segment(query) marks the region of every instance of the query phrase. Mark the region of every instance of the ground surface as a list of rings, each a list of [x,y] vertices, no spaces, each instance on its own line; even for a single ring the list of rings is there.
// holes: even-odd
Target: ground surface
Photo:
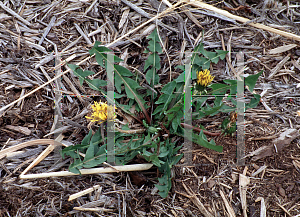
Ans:
[[[181,166],[185,158],[173,169],[174,175],[172,188],[167,199],[162,199],[153,188],[157,180],[157,169],[154,167],[147,171],[139,172],[21,180],[17,177],[47,146],[33,146],[20,150],[19,155],[10,155],[5,158],[0,158],[0,216],[204,216],[201,205],[213,216],[243,216],[242,201],[247,201],[246,210],[248,217],[263,216],[261,208],[265,206],[267,216],[297,216],[300,212],[300,141],[298,136],[300,127],[300,69],[300,58],[299,41],[282,36],[227,18],[216,13],[193,6],[187,5],[174,10],[172,14],[160,19],[167,27],[158,26],[159,33],[169,54],[174,79],[181,73],[175,66],[184,63],[183,52],[192,51],[204,32],[203,42],[207,50],[222,49],[222,42],[225,49],[232,52],[227,59],[211,66],[211,72],[215,78],[214,82],[221,82],[225,79],[234,79],[232,68],[236,68],[236,53],[242,51],[244,55],[245,74],[254,74],[264,70],[256,85],[255,91],[263,96],[263,101],[254,109],[247,110],[245,114],[245,151],[246,155],[264,146],[270,148],[245,158],[245,166],[236,166],[236,138],[222,135],[215,137],[208,137],[224,147],[223,153],[218,153],[193,144],[193,165],[186,167]],[[137,7],[148,13],[148,18],[124,3],[127,1],[30,1],[5,1],[0,10],[0,107],[5,106],[40,86],[55,76],[55,70],[67,71],[64,60],[76,64],[88,57],[89,44],[97,40],[102,41],[104,45],[112,43],[111,49],[122,58],[126,60],[125,65],[129,70],[136,68],[142,71],[146,55],[142,53],[147,45],[147,37],[155,27],[155,21],[141,28],[137,28],[157,13],[160,3],[155,0],[131,1]],[[53,138],[50,133],[54,123],[54,82],[48,85],[10,107],[0,114],[0,149],[4,149],[13,145],[34,139]],[[208,4],[242,17],[276,28],[299,35],[300,10],[298,1],[285,1],[281,4],[274,1],[240,1],[229,0],[219,2],[211,0]],[[62,80],[64,96],[61,100],[62,106],[62,116],[66,118],[62,126],[69,126],[62,131],[63,140],[73,144],[79,144],[88,132],[88,122],[84,117],[88,112],[89,104],[94,100],[101,100],[101,96],[81,98],[66,96],[72,94],[92,95],[97,93],[87,87],[80,87],[78,80],[73,74],[67,73]],[[59,153],[54,151],[28,173],[37,173],[66,170],[71,159],[61,160]],[[193,125],[203,125],[209,132],[221,132],[219,127],[226,114],[221,114],[195,121]],[[105,79],[105,72],[98,66],[93,58],[81,62],[82,68],[97,72],[95,78]],[[162,70],[160,74],[160,83],[166,84],[170,75],[168,70],[169,62],[165,54],[161,54]],[[97,185],[101,186],[96,191],[68,202],[70,195]],[[284,131],[296,128],[297,133],[291,137],[285,136],[283,140],[275,141]],[[245,199],[241,200],[241,191],[240,186],[243,179],[247,181]],[[117,43],[113,42],[135,28],[138,29]],[[55,55],[58,51],[61,55],[55,64]],[[8,8],[21,16],[12,15]],[[161,8],[166,9],[166,5],[162,3]],[[179,145],[184,140],[177,140]],[[273,50],[282,46],[281,50]]]

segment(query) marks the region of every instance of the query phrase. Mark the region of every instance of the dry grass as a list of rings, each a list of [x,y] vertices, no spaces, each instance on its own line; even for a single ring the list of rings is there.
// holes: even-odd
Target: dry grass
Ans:
[[[300,213],[300,157],[299,153],[300,105],[300,60],[299,39],[300,5],[295,1],[280,2],[264,0],[257,4],[240,0],[211,1],[206,4],[192,1],[187,2],[147,0],[131,1],[121,0],[72,0],[50,1],[33,0],[21,1],[0,1],[0,148],[0,216],[200,216],[295,216]],[[265,70],[255,89],[263,98],[258,108],[246,110],[245,119],[246,166],[236,167],[236,139],[222,136],[215,137],[216,144],[225,146],[222,154],[194,146],[192,167],[176,166],[172,190],[166,199],[160,198],[153,184],[157,182],[157,172],[155,168],[140,173],[126,172],[66,177],[22,180],[18,177],[41,153],[46,147],[40,144],[2,153],[14,145],[37,139],[55,139],[66,146],[80,143],[88,131],[85,116],[92,101],[104,98],[86,86],[82,86],[65,63],[79,64],[84,69],[96,72],[91,78],[106,79],[106,73],[87,52],[97,39],[125,60],[122,64],[130,70],[136,69],[143,73],[143,65],[147,57],[143,52],[147,44],[146,37],[157,27],[164,49],[160,74],[160,83],[165,84],[179,75],[180,71],[174,67],[184,63],[184,52],[192,51],[202,38],[206,49],[222,49],[230,51],[225,60],[211,66],[211,71],[217,82],[227,79],[234,79],[241,69],[237,64],[238,52],[243,53],[245,74],[252,74]],[[38,174],[66,170],[71,159],[62,159],[54,145],[39,163],[30,169],[30,173]],[[194,124],[202,124],[209,132],[218,132],[223,117],[215,116],[198,120]],[[82,196],[68,202],[69,197],[83,191]],[[127,98],[122,98],[123,104]]]

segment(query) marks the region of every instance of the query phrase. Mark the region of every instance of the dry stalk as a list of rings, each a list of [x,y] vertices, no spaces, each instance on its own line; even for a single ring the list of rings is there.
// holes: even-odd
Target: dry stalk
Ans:
[[[227,11],[220,9],[208,4],[202,2],[198,0],[185,0],[186,3],[188,3],[193,6],[205,9],[210,10],[217,13],[227,17],[238,21],[243,23],[247,23],[247,24],[256,28],[265,30],[288,38],[292,40],[300,41],[300,36],[292,33],[287,32],[270,27],[262,24],[256,23],[251,23],[251,20],[250,20],[246,18],[235,15],[232,14]]]
[[[104,173],[113,173],[117,170],[121,172],[132,171],[141,171],[150,169],[153,165],[154,164],[131,164],[133,165],[115,166],[114,167],[114,168],[109,167],[103,168],[105,167],[100,168],[86,169],[81,169],[80,172],[82,176],[83,175],[93,174]],[[80,175],[80,174],[76,174],[68,171],[61,171],[59,172],[42,173],[38,174],[30,174],[20,175],[19,178],[24,179],[44,178],[49,177],[54,177],[71,176]]]
[[[24,148],[35,145],[50,145],[59,146],[63,146],[65,145],[57,141],[50,139],[37,139],[39,140],[35,140],[22,143],[5,149],[1,151],[0,152],[0,159],[4,158],[8,153],[14,152],[23,148]]]

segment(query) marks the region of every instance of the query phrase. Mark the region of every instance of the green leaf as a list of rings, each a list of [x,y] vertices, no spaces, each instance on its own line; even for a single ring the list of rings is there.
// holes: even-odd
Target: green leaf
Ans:
[[[85,76],[82,69],[80,69],[78,65],[71,64],[67,64],[73,72],[75,75],[79,77],[80,84],[83,85],[83,83]]]
[[[72,163],[69,167],[69,171],[76,174],[81,174],[78,167],[76,165],[80,164],[81,162],[81,160],[76,159],[75,158],[74,163]]]
[[[162,89],[161,92],[165,94],[163,94],[161,95],[155,103],[155,104],[159,104],[164,103],[164,106],[162,108],[162,112],[166,111],[168,107],[168,106],[174,97],[173,92],[176,86],[176,82],[174,81],[167,83]]]
[[[204,47],[203,43],[200,43],[199,45],[195,47],[194,52],[191,59],[192,69],[192,79],[196,79],[195,74],[198,70],[199,71],[206,69],[209,69],[210,65],[211,62],[217,64],[221,58],[223,60],[228,52],[226,51],[219,50],[215,50],[215,52],[206,51],[204,48]],[[205,57],[201,57],[200,55],[201,54]]]
[[[192,80],[197,79],[197,73],[198,71],[202,71],[202,66],[201,66],[194,64],[192,67],[191,71],[192,73]]]
[[[130,71],[126,68],[122,66],[118,65],[115,65],[114,67],[117,72],[122,76],[124,76],[129,77],[133,75],[131,71]]]
[[[203,96],[193,96],[194,102],[197,102],[196,109],[196,111],[200,110],[200,107],[203,106],[201,105],[205,103],[208,98],[209,97]]]
[[[253,90],[257,81],[259,76],[263,73],[263,70],[258,73],[254,75],[251,75],[247,77],[245,77],[245,85],[248,85],[250,91],[253,92]]]
[[[208,106],[203,108],[200,110],[199,109],[200,118],[207,116],[210,116],[208,115],[212,116],[219,112],[220,108],[221,109],[223,105],[222,103],[221,105],[212,107]]]
[[[168,150],[167,150],[163,152],[161,151],[163,150],[159,150],[162,152],[157,156],[161,158],[164,157],[166,157],[168,154]]]
[[[151,152],[146,151],[146,149],[144,149],[143,154],[143,156],[149,157],[153,155]]]
[[[91,138],[92,134],[92,130],[91,128],[88,134],[88,136],[87,134],[83,140],[82,140],[81,144],[87,146],[89,145],[89,142]]]
[[[84,78],[88,75],[81,70],[83,69],[78,68],[79,66],[71,64],[68,64],[69,66],[73,71],[76,76],[78,76],[81,84],[82,86],[83,82],[84,81],[88,82],[87,83],[90,87],[91,88],[98,91],[104,95],[105,96],[104,92],[98,87],[102,86],[105,86],[107,82],[99,79],[90,80],[92,79],[86,79]]]
[[[165,193],[163,194],[168,193],[167,190],[167,186],[165,185],[159,185],[155,184],[155,186],[159,191],[160,193],[164,192]],[[167,196],[162,196],[161,194],[159,195],[165,198]]]
[[[74,64],[67,64],[73,72],[76,71],[77,68],[79,68],[79,66]]]
[[[206,54],[205,58],[206,57],[212,62],[216,64],[218,63],[219,59],[217,55],[217,53],[213,52],[208,52],[207,50]]]
[[[177,104],[166,112],[167,116],[168,114],[169,120],[169,121],[172,121],[172,119],[170,120],[171,116],[170,118],[169,115],[173,115],[179,113],[180,111],[184,112],[183,111],[184,106],[183,103],[179,103]]]
[[[193,54],[191,58],[191,64],[192,66],[197,63],[194,62],[196,61],[198,61],[194,59],[199,58],[199,53],[198,55],[200,48],[200,47],[202,43],[201,43],[195,47],[194,50]]]
[[[250,108],[255,108],[258,104],[260,102],[261,96],[258,94],[253,94],[255,98],[252,98],[250,102],[251,103],[246,104],[245,106],[245,110],[246,110]]]
[[[149,85],[150,84],[152,87],[154,82],[154,86],[155,85],[159,83],[159,76],[156,72],[155,68],[152,68],[148,70],[146,74],[146,79]],[[153,83],[153,79],[154,77],[154,81]]]
[[[102,43],[103,42],[95,41],[95,43],[93,47],[94,48],[95,48],[99,47]]]
[[[114,83],[115,81],[115,87],[119,94],[120,93],[122,92],[122,87],[121,87],[124,82],[123,81],[119,76],[120,75],[115,74],[115,78]],[[123,106],[125,106],[124,104]]]
[[[162,49],[159,42],[159,39],[156,28],[148,37],[148,39],[152,39],[149,42],[148,48],[152,53],[150,54],[145,62],[144,69],[145,73],[148,69],[148,71],[146,74],[146,79],[148,83],[149,84],[153,87],[157,84],[159,83],[159,77],[157,73],[155,72],[161,68],[160,62],[160,58],[158,54],[162,52]],[[152,93],[152,101],[155,98]],[[152,66],[152,68],[148,68]]]
[[[174,68],[177,69],[179,69],[183,71],[185,70],[185,66],[183,65],[178,65]]]
[[[73,155],[74,161],[69,167],[69,171],[73,172],[78,174],[80,169],[84,167],[87,168],[95,167],[96,166],[103,163],[106,159],[106,151],[105,149],[106,145],[104,145],[99,148],[98,144],[104,140],[101,138],[100,127],[92,137],[92,130],[90,130],[89,134],[82,140],[82,144],[78,145],[76,145],[79,149],[75,151],[78,153],[74,153],[78,156]],[[83,160],[81,160],[78,150],[84,150],[87,148],[85,152],[85,156]],[[61,151],[64,152],[65,150]],[[68,151],[67,154],[69,153]]]
[[[222,152],[223,151],[223,147],[221,146],[217,146],[213,145],[205,140],[200,136],[196,134],[193,133],[193,142],[203,147],[208,148],[212,150],[214,150],[218,152]]]
[[[221,109],[218,111],[221,112],[226,113],[231,112],[236,110],[236,107],[232,107],[225,105],[223,105]]]
[[[88,79],[86,79],[87,84],[88,82],[89,87],[93,89],[94,90],[99,90],[101,86],[102,87],[103,87],[107,85],[107,81],[102,80],[98,79],[92,79],[94,80]]]
[[[207,58],[201,57],[200,56],[201,61],[202,65],[201,63],[202,69],[202,70],[207,69],[211,68],[210,67],[210,62]]]
[[[161,92],[167,94],[168,94],[172,93],[176,85],[176,82],[173,81],[168,83],[162,88]]]
[[[127,77],[124,77],[123,74],[126,71],[122,69],[124,68],[123,66],[120,72],[119,69],[121,68],[115,67],[115,86],[119,93],[121,93],[121,84],[124,84],[125,88],[125,91],[128,97],[132,99],[135,99],[139,106],[142,110],[145,115],[147,115],[148,114],[144,106],[145,102],[137,92],[136,89],[141,87],[135,82],[135,81]],[[150,120],[149,116],[148,117]]]
[[[183,112],[179,111],[177,114],[176,116],[175,114],[173,121],[172,119],[171,125],[175,133],[177,130],[177,129],[181,122],[181,118],[183,117]]]
[[[159,105],[159,107],[158,105],[152,114],[153,115],[157,114],[163,111],[162,110],[164,106],[165,105]]]
[[[124,60],[114,55],[114,63],[116,63],[124,61]]]
[[[223,80],[223,82],[231,85],[237,85],[237,80]]]
[[[106,53],[111,52],[113,51],[108,48],[104,46],[96,46],[98,47],[94,46],[95,50],[99,52],[98,53],[108,54]]]
[[[100,46],[101,42],[96,41],[92,49],[90,50],[89,51],[90,55],[96,54],[95,55],[95,57],[98,64],[104,68],[108,67],[107,66],[107,55],[110,51],[112,54],[112,50],[111,50],[104,46]],[[113,54],[114,62],[114,63],[110,63],[113,68],[113,64],[119,62],[124,61],[118,57],[114,55]]]
[[[93,71],[86,70],[82,72],[85,74],[85,77],[95,74]]]
[[[151,52],[156,53],[156,52],[158,53],[162,53],[162,49],[159,43],[160,42],[159,37],[157,31],[157,29],[153,29],[155,30],[146,38],[151,39],[149,42],[149,46],[148,47]]]
[[[131,140],[136,139],[138,138],[136,137],[132,137],[129,143],[131,148],[131,149],[135,149],[140,145],[140,141],[136,141],[134,142]]]
[[[219,50],[215,50],[222,61],[226,56],[226,55],[228,52],[229,51]]]
[[[211,84],[210,87],[214,90],[210,93],[213,95],[225,95],[227,90],[230,89],[229,85],[217,83],[213,84]]]
[[[130,78],[126,77],[124,77],[123,80],[124,80],[125,88],[126,93],[128,98],[135,99],[135,98],[139,99],[139,94],[136,92],[137,88],[140,88],[139,84],[137,82]]]
[[[164,174],[163,177],[159,178],[158,177],[159,183],[159,185],[155,185],[155,186],[159,191],[159,195],[164,198],[166,198],[168,195],[169,190],[171,189],[172,185],[170,174]]]
[[[95,151],[96,153],[98,150],[99,144],[102,140],[101,132],[101,128],[99,128],[92,137],[90,141],[90,145],[96,146]]]
[[[117,99],[119,99],[125,96],[124,94],[119,94],[115,92],[114,94],[114,98]]]
[[[237,92],[237,80],[224,80],[224,82],[230,84],[229,88],[230,90],[230,95],[235,95]]]
[[[99,149],[95,156],[100,156],[95,158],[97,159],[96,160],[98,166],[99,165],[103,163],[107,160],[106,153],[106,145],[102,145]]]
[[[165,185],[159,185],[155,184],[155,187],[159,190],[158,194],[163,198],[166,198],[168,195],[168,191],[169,193],[167,186]]]
[[[85,157],[83,161],[84,165],[84,167],[89,168],[94,167],[98,165],[98,163],[99,162],[95,161],[95,155],[98,151],[99,147],[98,145],[101,140],[101,138],[100,127],[93,136],[90,141],[90,144],[88,149],[87,149]]]
[[[80,158],[80,156],[78,157],[78,154],[76,153],[79,149],[79,151],[84,150],[88,148],[88,144],[87,146],[85,146],[81,144],[79,144],[72,146],[73,145],[63,148],[65,149],[61,150],[61,154],[64,159],[65,156],[64,155],[70,156],[70,157],[74,158]]]
[[[149,67],[150,66],[152,65],[155,69],[159,70],[161,67],[160,62],[160,58],[157,53],[152,53],[152,55],[151,53],[145,62],[144,71],[146,71]]]
[[[174,165],[176,165],[183,156],[183,152],[182,154],[175,156],[175,157],[172,162],[171,164]]]
[[[199,55],[194,53],[192,57],[193,60],[192,67],[195,65],[201,66],[202,64],[201,60]]]
[[[172,99],[172,94],[168,95],[166,94],[162,94],[159,98],[155,103],[156,104],[158,104],[165,103],[164,108],[166,108],[167,107],[167,103]]]
[[[224,97],[224,96],[215,96],[214,104],[214,108],[216,106],[220,106],[224,103],[222,101]]]
[[[163,162],[159,160],[158,156],[155,154],[150,157],[151,163],[153,163],[155,166],[160,167],[161,166],[161,162],[162,164]]]
[[[180,74],[175,80],[176,83],[180,83],[185,81],[185,73],[184,72]]]
[[[104,68],[105,68],[104,61],[106,58],[107,60],[107,55],[105,54],[99,53],[95,51],[95,58],[98,64]]]

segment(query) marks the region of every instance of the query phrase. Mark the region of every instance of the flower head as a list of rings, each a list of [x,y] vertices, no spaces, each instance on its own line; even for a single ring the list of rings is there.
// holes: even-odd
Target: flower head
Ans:
[[[198,84],[204,87],[207,87],[211,82],[214,78],[215,77],[210,75],[210,71],[207,69],[204,70],[199,72],[197,72],[197,84]]]
[[[94,105],[91,106],[93,110],[91,117],[86,116],[87,119],[91,119],[92,123],[93,122],[99,121],[101,123],[102,123],[108,120],[111,121],[116,118],[116,115],[115,115],[113,106],[108,106],[106,102],[104,103],[100,101],[98,104],[98,102],[94,102]],[[116,107],[115,108],[116,110]]]

